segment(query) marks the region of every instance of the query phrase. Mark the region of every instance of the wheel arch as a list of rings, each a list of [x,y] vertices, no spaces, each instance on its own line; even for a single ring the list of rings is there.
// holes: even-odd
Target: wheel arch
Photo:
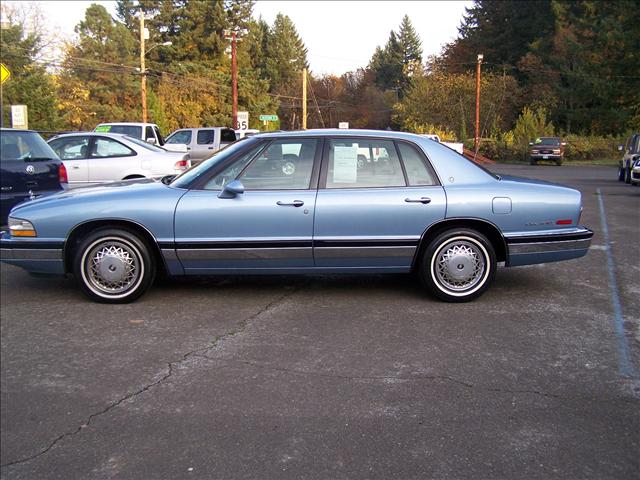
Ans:
[[[156,262],[159,274],[165,275],[169,272],[157,241],[151,232],[144,226],[132,220],[112,218],[107,219],[93,220],[81,223],[73,227],[68,236],[63,248],[63,253],[65,273],[69,273],[73,272],[73,256],[79,244],[84,237],[96,229],[109,227],[125,229],[137,235],[145,241],[150,248],[150,252]]]
[[[496,256],[496,262],[506,262],[508,253],[506,242],[498,227],[494,224],[484,219],[459,217],[443,219],[429,226],[422,235],[417,249],[412,262],[412,271],[418,267],[420,259],[431,241],[438,235],[444,231],[456,228],[466,228],[475,230],[486,236],[493,246]]]

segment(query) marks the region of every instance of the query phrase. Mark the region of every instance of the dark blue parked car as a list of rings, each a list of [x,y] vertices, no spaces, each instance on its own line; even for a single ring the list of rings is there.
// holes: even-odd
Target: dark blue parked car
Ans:
[[[56,154],[36,132],[32,131],[8,129],[0,129],[0,152],[1,210],[0,225],[6,225],[8,214],[12,207],[26,199],[63,190],[67,182],[67,174],[64,165]]]

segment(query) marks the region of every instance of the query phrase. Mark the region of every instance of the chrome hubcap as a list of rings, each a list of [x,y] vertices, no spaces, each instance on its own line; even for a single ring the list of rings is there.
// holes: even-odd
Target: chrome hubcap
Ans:
[[[450,290],[458,292],[474,288],[480,282],[484,275],[486,262],[483,254],[476,244],[466,240],[454,240],[444,245],[437,253],[435,267],[435,274],[440,284]]]
[[[85,271],[89,281],[94,288],[104,293],[114,295],[127,291],[136,284],[140,276],[140,263],[137,251],[129,244],[116,240],[107,240],[99,243],[93,247],[85,258]]]

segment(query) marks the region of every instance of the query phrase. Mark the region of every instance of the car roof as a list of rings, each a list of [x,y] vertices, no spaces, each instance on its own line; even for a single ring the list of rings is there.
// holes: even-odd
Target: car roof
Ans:
[[[362,136],[374,138],[385,138],[396,139],[401,138],[409,140],[423,140],[426,138],[417,134],[399,131],[381,130],[355,129],[308,129],[310,130],[287,131],[262,132],[255,135],[251,138],[267,138],[290,137],[305,137],[338,136],[345,137]]]
[[[75,136],[101,136],[121,138],[124,137],[128,137],[129,135],[121,133],[103,132],[74,132],[72,133],[66,133],[58,135],[54,138],[59,138]]]

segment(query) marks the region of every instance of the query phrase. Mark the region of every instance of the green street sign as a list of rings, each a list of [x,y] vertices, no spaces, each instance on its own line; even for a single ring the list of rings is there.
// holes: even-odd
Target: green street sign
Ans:
[[[260,115],[259,119],[261,120],[259,121],[278,121],[278,116],[276,115]]]

